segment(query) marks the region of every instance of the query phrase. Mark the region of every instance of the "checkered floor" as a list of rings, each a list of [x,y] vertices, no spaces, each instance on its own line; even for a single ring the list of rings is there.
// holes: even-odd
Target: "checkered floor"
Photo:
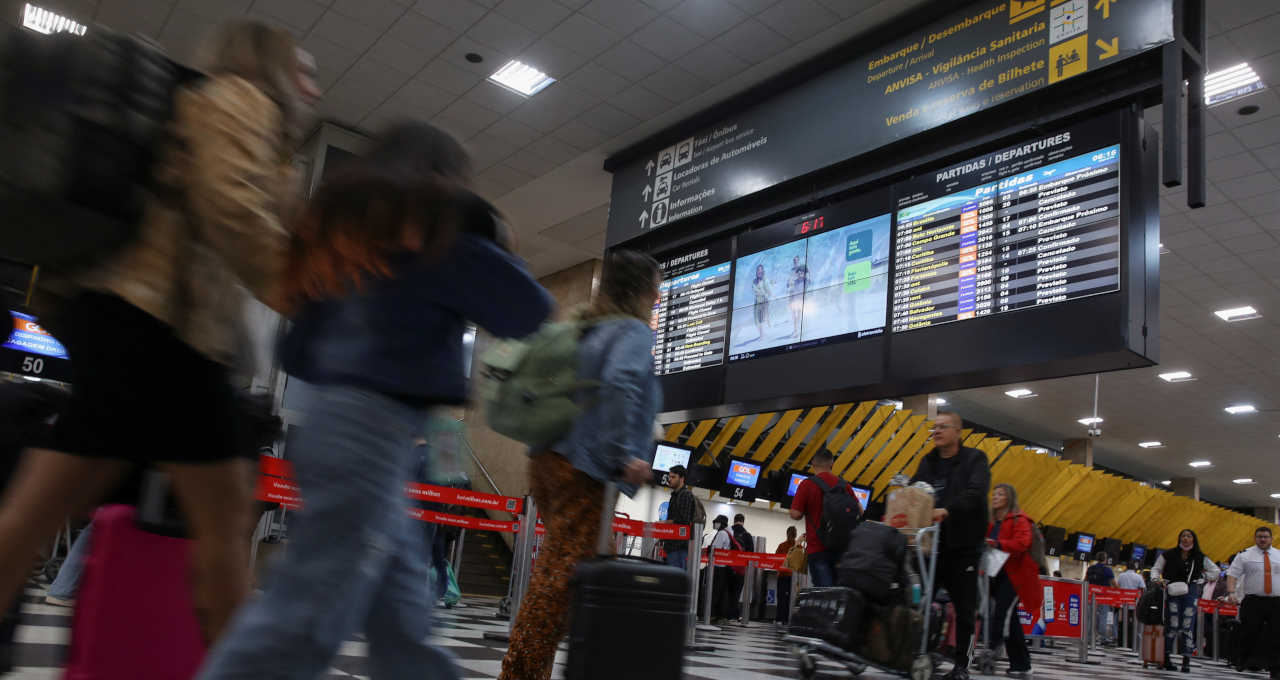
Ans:
[[[769,680],[799,678],[796,660],[771,625],[755,624],[749,627],[729,626],[718,633],[700,634],[700,641],[715,649],[709,652],[690,652],[686,659],[685,680]],[[491,679],[497,677],[506,644],[485,639],[484,633],[506,631],[506,623],[495,618],[497,604],[493,599],[467,598],[462,609],[439,609],[435,641],[454,653],[461,677],[467,680]],[[59,667],[67,652],[71,610],[43,604],[44,589],[32,583],[25,593],[23,625],[17,630],[16,670],[5,680],[53,680],[62,676]],[[1093,658],[1098,664],[1084,666],[1066,661],[1069,652],[1060,650],[1034,656],[1034,674],[1039,678],[1061,680],[1132,680],[1136,678],[1185,677],[1152,670],[1143,670],[1135,654],[1112,654]],[[366,644],[358,639],[345,643],[332,664],[328,678],[366,677]],[[1194,661],[1190,677],[1202,680],[1265,678],[1263,674],[1236,674],[1218,661]],[[849,678],[849,674],[836,664],[822,662],[818,678]],[[861,677],[876,680],[895,676],[870,670]],[[562,677],[563,647],[557,658],[556,678]],[[1003,678],[1004,665],[997,669]],[[625,663],[640,662],[640,657]]]

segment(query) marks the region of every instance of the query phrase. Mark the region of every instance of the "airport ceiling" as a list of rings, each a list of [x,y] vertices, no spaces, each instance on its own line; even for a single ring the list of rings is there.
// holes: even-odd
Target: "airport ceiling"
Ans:
[[[251,16],[288,28],[318,58],[326,118],[365,131],[402,116],[429,120],[465,139],[478,161],[480,190],[509,214],[519,233],[521,250],[537,274],[549,274],[602,253],[611,176],[601,169],[605,156],[927,3],[921,0],[44,0],[37,4],[75,19],[154,36],[178,58],[189,57],[201,35],[224,17]],[[1162,367],[1103,375],[1100,414],[1105,420],[1094,454],[1100,464],[1155,480],[1192,475],[1201,477],[1204,496],[1227,505],[1269,505],[1280,488],[1280,228],[1280,95],[1268,90],[1212,109],[1209,118],[1209,206],[1188,212],[1183,191],[1162,190]],[[1086,434],[1076,419],[1092,414],[1092,376],[1031,384],[1038,397],[1018,401],[1004,396],[1005,387],[965,391],[946,397],[985,425],[1049,444]],[[1210,70],[1248,61],[1267,84],[1280,84],[1280,5],[1272,0],[1209,1]],[[523,58],[560,81],[528,100],[484,80],[510,58]],[[1227,324],[1211,312],[1243,305],[1256,306],[1263,318]],[[1156,374],[1178,368],[1194,373],[1195,382],[1167,384]],[[1253,402],[1261,413],[1229,417],[1224,406]],[[1193,459],[1212,459],[1214,467],[1197,471],[1185,465]],[[1164,441],[1164,448],[1141,449],[1138,441]],[[0,0],[17,17],[23,2]],[[1246,117],[1237,110],[1252,103],[1261,110]],[[1234,485],[1232,478],[1255,477],[1253,486]],[[465,59],[470,52],[485,58],[478,65]]]

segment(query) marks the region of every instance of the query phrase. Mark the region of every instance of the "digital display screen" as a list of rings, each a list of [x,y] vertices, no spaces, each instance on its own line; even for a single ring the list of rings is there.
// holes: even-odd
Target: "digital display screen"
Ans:
[[[886,214],[855,221],[837,221],[838,206],[828,215],[810,214],[766,229],[785,242],[744,249],[744,239],[739,239],[739,255],[735,263],[729,360],[733,361],[813,346],[828,341],[883,333],[887,307],[891,216]],[[798,233],[807,234],[798,240],[793,240]]]
[[[724,364],[731,280],[728,241],[715,247],[705,248],[667,258],[660,262],[663,272],[663,281],[660,287],[660,297],[654,311],[653,327],[655,332],[654,365],[656,375],[664,375]]]
[[[799,484],[809,477],[798,473],[792,473],[790,479],[786,496],[793,497],[797,494]]]
[[[1131,561],[1138,562],[1144,559],[1146,552],[1145,546],[1135,544],[1132,548]]]
[[[760,465],[742,461],[731,461],[730,468],[726,480],[728,485],[753,489],[756,488],[761,470]]]
[[[36,317],[23,313],[11,310],[12,328],[7,340],[3,343],[3,347],[22,352],[60,359],[67,359],[68,355],[64,346],[46,331],[38,325]]]
[[[865,512],[870,501],[871,489],[855,486],[852,487],[855,496],[858,500],[862,510]]]
[[[1092,553],[1095,540],[1094,536],[1086,534],[1079,534],[1077,540],[1076,551],[1077,553],[1090,554]]]
[[[653,463],[651,467],[655,471],[666,472],[676,465],[688,467],[691,454],[691,450],[684,448],[659,443],[656,448]]]
[[[993,154],[911,181],[900,189],[895,234],[894,282],[891,330],[900,332],[1075,299],[1120,290],[1120,150],[1117,144],[1058,160],[1065,151],[1036,153],[1032,144],[1002,153]]]

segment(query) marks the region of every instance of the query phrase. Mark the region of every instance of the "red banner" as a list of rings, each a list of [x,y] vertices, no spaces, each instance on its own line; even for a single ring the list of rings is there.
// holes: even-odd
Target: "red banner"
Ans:
[[[1114,606],[1127,606],[1136,604],[1143,591],[1139,589],[1126,589],[1101,586],[1091,586],[1090,591],[1097,605]]]
[[[422,521],[474,530],[514,533],[519,530],[519,521],[498,521],[476,517],[455,515],[416,508],[410,508],[409,513],[411,517]]]
[[[473,491],[415,483],[409,483],[406,488],[406,495],[414,500],[451,505],[457,505],[519,514],[523,508],[522,499]]]
[[[1082,584],[1078,581],[1041,577],[1040,582],[1044,595],[1044,603],[1038,612],[1028,612],[1019,604],[1018,612],[1025,634],[1058,638],[1079,639],[1081,635],[1081,617],[1085,615],[1085,607],[1082,601]]]
[[[277,503],[291,509],[299,509],[301,502],[298,488],[293,482],[280,478],[263,475],[259,477],[255,498],[261,501]]]
[[[292,464],[283,459],[270,456],[260,456],[259,461],[261,474],[279,477],[293,477],[293,473]]]
[[[715,554],[715,566],[744,567],[753,565],[759,568],[778,571],[782,573],[791,573],[785,566],[786,555],[740,551],[724,550],[717,550]],[[707,561],[707,554],[704,550],[702,561],[704,565]]]
[[[615,517],[613,521],[613,531],[631,536],[651,537],[656,539],[677,540],[688,540],[690,529],[688,525],[665,523],[647,523],[637,520]],[[646,534],[646,523],[650,529]]]
[[[1239,610],[1239,606],[1235,604],[1209,599],[1199,599],[1197,603],[1199,610],[1206,614],[1219,614],[1219,615],[1232,618],[1238,616]]]

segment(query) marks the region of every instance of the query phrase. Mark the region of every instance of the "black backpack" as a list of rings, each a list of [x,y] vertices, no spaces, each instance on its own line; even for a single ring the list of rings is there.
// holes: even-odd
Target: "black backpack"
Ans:
[[[1165,588],[1160,584],[1153,583],[1146,587],[1137,604],[1136,614],[1139,622],[1145,625],[1163,625],[1165,609]]]
[[[848,484],[842,481],[834,487],[829,486],[817,475],[809,478],[816,483],[822,492],[822,516],[818,531],[818,538],[827,550],[843,554],[849,542],[850,536],[860,520],[862,512],[861,505],[855,496],[850,492]]]
[[[178,89],[202,76],[169,60],[155,45],[93,26],[82,36],[66,33],[43,35],[24,29],[0,27],[0,170],[0,252],[5,258],[66,272],[89,266],[135,240],[150,191],[153,166],[169,135],[174,96]]]

